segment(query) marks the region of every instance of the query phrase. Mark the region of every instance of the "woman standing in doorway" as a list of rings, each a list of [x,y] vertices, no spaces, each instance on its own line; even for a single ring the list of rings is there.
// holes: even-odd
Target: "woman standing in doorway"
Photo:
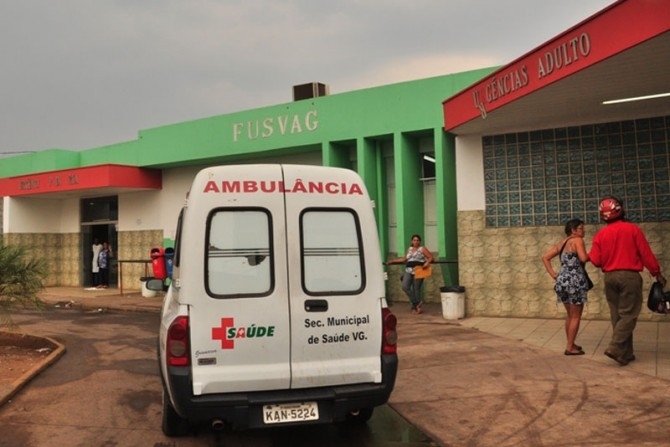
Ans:
[[[421,294],[421,290],[424,279],[415,278],[414,272],[414,268],[418,266],[426,268],[432,263],[433,257],[429,250],[421,245],[421,237],[417,234],[413,234],[411,240],[411,244],[406,253],[405,257],[393,259],[387,264],[405,264],[405,270],[401,278],[403,291],[407,294],[411,304],[411,311],[415,314],[422,314],[421,308],[423,303]]]
[[[584,305],[587,301],[587,293],[590,288],[588,282],[584,264],[589,260],[584,241],[584,222],[579,219],[570,219],[565,226],[565,233],[567,237],[562,239],[559,243],[547,251],[542,258],[543,263],[548,273],[556,282],[554,287],[558,302],[562,302],[565,307],[567,314],[565,322],[565,328],[567,343],[564,355],[583,355],[584,353],[581,346],[574,343],[578,333]],[[559,256],[561,266],[558,275],[554,270],[550,262],[555,256]]]
[[[100,284],[95,287],[99,288],[109,288],[109,266],[110,258],[113,256],[112,251],[107,242],[103,242],[101,251],[98,256],[98,264],[99,268]]]

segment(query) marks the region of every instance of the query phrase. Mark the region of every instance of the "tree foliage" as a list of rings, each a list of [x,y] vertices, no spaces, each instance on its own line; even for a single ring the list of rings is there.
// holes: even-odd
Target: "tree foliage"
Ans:
[[[10,321],[10,310],[20,307],[27,308],[41,308],[42,302],[37,294],[44,289],[43,281],[48,273],[47,259],[31,257],[24,247],[5,245],[0,237],[0,323]]]

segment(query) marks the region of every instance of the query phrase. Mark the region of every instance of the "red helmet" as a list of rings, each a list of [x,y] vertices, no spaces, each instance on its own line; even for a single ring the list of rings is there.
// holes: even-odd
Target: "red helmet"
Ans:
[[[624,211],[623,207],[618,199],[610,196],[602,199],[599,205],[599,210],[601,218],[606,222],[611,222],[623,217]]]

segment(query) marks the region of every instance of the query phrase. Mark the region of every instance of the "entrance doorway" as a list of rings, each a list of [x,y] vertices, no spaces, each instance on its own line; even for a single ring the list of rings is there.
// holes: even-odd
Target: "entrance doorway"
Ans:
[[[96,286],[93,275],[93,245],[96,240],[100,243],[107,242],[112,250],[114,256],[109,261],[109,285],[112,289],[118,286],[117,260],[118,244],[118,236],[117,232],[118,222],[118,196],[109,196],[109,197],[87,198],[81,200],[81,247],[83,266],[80,280],[81,284],[87,287],[92,287]]]

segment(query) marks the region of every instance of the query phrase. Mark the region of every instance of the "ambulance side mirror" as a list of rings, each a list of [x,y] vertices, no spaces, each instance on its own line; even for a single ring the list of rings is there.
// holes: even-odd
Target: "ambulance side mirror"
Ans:
[[[153,279],[148,279],[146,282],[146,287],[148,290],[157,291],[164,291],[164,282],[162,279],[152,278]]]

